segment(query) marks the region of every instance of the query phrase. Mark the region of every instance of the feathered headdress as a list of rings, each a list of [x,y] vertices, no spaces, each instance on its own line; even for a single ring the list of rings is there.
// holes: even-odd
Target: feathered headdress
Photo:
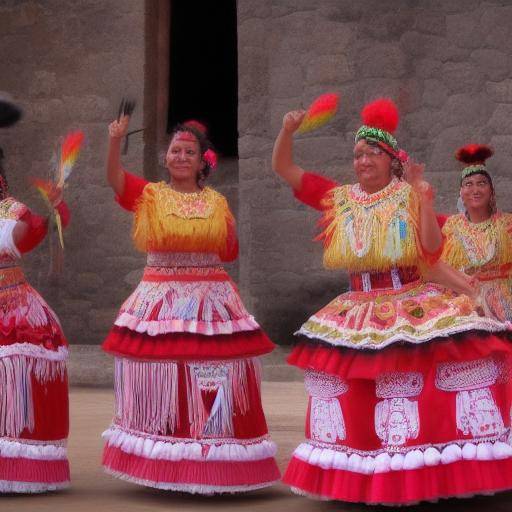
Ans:
[[[402,161],[407,160],[407,155],[404,151],[399,149],[398,143],[394,135],[399,123],[399,113],[396,105],[390,98],[380,98],[366,105],[361,112],[361,119],[363,124],[356,133],[355,142],[364,139],[377,143],[392,155]]]
[[[494,152],[489,145],[472,143],[458,149],[455,154],[455,158],[466,165],[462,170],[461,179],[463,179],[473,174],[484,173],[489,175],[486,166],[486,160],[492,156]]]

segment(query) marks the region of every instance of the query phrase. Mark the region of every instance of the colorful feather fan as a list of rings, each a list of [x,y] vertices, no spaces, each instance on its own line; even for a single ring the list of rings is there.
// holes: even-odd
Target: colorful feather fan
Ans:
[[[55,221],[58,233],[61,248],[64,248],[62,220],[58,212],[53,205],[53,201],[56,195],[60,193],[71,173],[83,143],[84,139],[84,134],[80,131],[70,133],[65,136],[60,149],[60,155],[55,172],[55,182],[47,181],[37,178],[32,178],[31,183],[41,195]]]
[[[328,123],[333,118],[337,111],[339,102],[339,94],[333,93],[326,93],[315,99],[308,109],[306,115],[303,120],[296,133],[306,133],[312,131],[321,127]]]
[[[69,177],[76,161],[84,140],[84,135],[82,131],[78,131],[67,134],[61,146],[60,161],[57,171],[57,187],[62,188],[65,182]]]

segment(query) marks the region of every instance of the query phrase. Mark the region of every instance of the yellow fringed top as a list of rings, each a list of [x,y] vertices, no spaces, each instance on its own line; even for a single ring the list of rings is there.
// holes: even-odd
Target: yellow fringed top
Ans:
[[[163,182],[146,184],[143,192],[136,205],[133,232],[133,238],[135,245],[140,251],[195,252],[215,253],[224,261],[232,259],[228,240],[229,236],[234,236],[234,227],[235,221],[224,196],[207,186],[198,193],[181,193],[174,190],[167,184]]]
[[[351,272],[372,271],[385,271],[395,267],[411,267],[419,264],[421,249],[418,232],[419,220],[419,200],[412,200],[415,193],[407,183],[394,178],[385,188],[374,194],[367,194],[360,188],[359,184],[342,186],[332,189],[325,198],[326,211],[321,222],[326,227],[318,239],[324,240],[324,266],[331,269],[344,268]]]
[[[441,259],[458,270],[465,271],[487,270],[493,268],[512,263],[512,214],[498,212],[482,223],[473,223],[463,214],[454,215],[448,218],[442,229],[445,239],[445,243]]]

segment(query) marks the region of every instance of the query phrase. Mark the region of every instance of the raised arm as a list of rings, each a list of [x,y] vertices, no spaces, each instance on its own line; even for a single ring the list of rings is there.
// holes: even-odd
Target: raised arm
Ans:
[[[405,178],[415,191],[419,200],[420,223],[419,230],[420,241],[424,250],[431,254],[435,254],[439,252],[442,247],[443,238],[434,207],[434,196],[432,188],[423,178],[424,164],[420,164],[412,161],[407,161],[404,165]]]
[[[109,184],[118,196],[122,196],[124,192],[124,184],[125,180],[124,175],[124,170],[120,161],[120,153],[121,143],[128,130],[129,116],[122,116],[119,121],[116,120],[111,123],[108,128],[109,132],[109,144],[107,162],[107,179]]]
[[[306,113],[304,110],[297,110],[286,113],[283,119],[283,125],[276,139],[273,150],[272,159],[272,166],[275,172],[289,184],[294,190],[299,190],[301,186],[301,182],[304,171],[301,167],[295,164],[293,160],[293,136],[295,132],[299,127]]]

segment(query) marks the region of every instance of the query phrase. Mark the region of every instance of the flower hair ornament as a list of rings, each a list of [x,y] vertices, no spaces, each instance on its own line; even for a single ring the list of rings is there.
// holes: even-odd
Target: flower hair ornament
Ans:
[[[182,131],[177,133],[177,140],[193,140],[200,143],[200,146],[202,146],[198,138],[195,134],[202,136],[206,141],[207,145],[210,146],[208,139],[208,131],[206,126],[202,123],[196,120],[188,120],[182,125],[192,130],[190,131]],[[207,149],[202,152],[202,159],[211,171],[215,169],[217,165],[217,154],[211,147],[207,147]]]
[[[217,165],[217,155],[211,148],[204,152],[202,156],[203,161],[206,163],[211,170],[215,169]]]

